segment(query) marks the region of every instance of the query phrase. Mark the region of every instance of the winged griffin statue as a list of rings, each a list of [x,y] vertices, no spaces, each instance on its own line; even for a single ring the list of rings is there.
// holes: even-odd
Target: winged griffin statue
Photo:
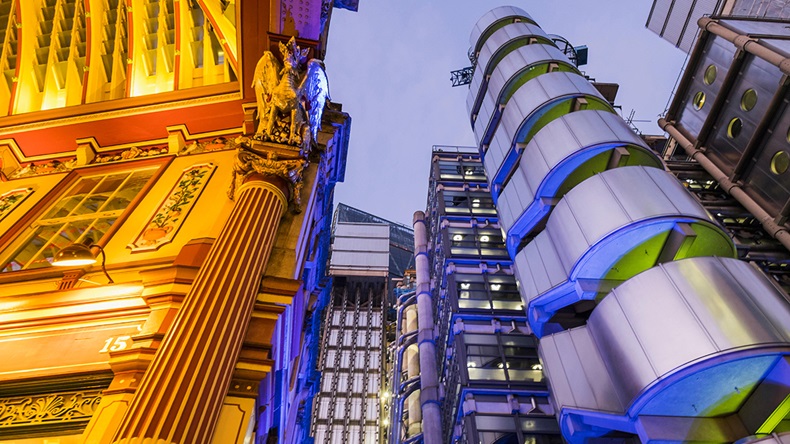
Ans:
[[[308,49],[301,49],[292,36],[287,44],[278,43],[283,59],[282,65],[271,51],[266,51],[256,65],[252,83],[257,99],[258,123],[255,139],[303,147],[305,153],[309,152],[312,142],[316,140],[325,103],[329,99],[328,82],[322,60],[311,59],[303,70]]]

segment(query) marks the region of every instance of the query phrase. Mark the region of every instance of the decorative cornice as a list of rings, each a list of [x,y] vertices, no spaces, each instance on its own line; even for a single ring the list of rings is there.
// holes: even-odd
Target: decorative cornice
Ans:
[[[84,391],[4,398],[0,398],[0,435],[6,436],[4,431],[9,431],[16,427],[60,423],[87,422],[96,410],[101,400],[101,390]]]
[[[88,165],[115,163],[144,158],[165,156],[171,154],[167,145],[145,147],[131,146],[122,151],[97,155]],[[9,179],[15,179],[32,176],[68,172],[75,168],[83,166],[79,164],[76,157],[66,160],[60,160],[54,159],[40,164],[30,163],[10,174]],[[191,142],[178,152],[178,156],[182,156],[222,150],[238,149],[244,143],[250,142],[248,138],[241,136],[230,138],[219,136],[207,140]]]
[[[165,102],[157,104],[145,105],[133,108],[124,108],[120,109],[73,116],[49,120],[44,120],[28,123],[7,126],[0,130],[0,135],[36,130],[45,128],[63,126],[132,115],[146,114],[158,111],[180,109],[200,105],[226,102],[240,99],[240,93],[228,93],[219,95],[201,97],[174,102]]]

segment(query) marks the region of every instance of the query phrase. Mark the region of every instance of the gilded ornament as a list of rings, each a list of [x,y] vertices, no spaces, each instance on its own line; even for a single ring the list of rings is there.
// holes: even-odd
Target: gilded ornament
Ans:
[[[97,408],[101,400],[101,391],[84,392],[58,393],[24,397],[0,398],[0,437],[4,428],[8,428],[25,425],[68,422],[73,421],[88,421]]]
[[[13,179],[24,177],[47,174],[71,171],[76,165],[76,158],[63,162],[56,160],[52,160],[44,163],[38,164],[31,163],[22,168],[17,170],[9,176]]]
[[[233,167],[233,177],[228,195],[233,201],[236,189],[240,187],[244,180],[254,173],[278,177],[286,181],[290,187],[292,201],[295,205],[295,211],[300,211],[301,200],[302,174],[308,163],[305,159],[279,160],[275,152],[259,151],[245,144],[240,146],[236,154]]]
[[[301,147],[305,153],[309,151],[317,136],[325,103],[329,98],[328,83],[322,60],[311,59],[303,69],[308,49],[299,48],[293,36],[286,45],[278,43],[283,59],[283,65],[271,51],[266,51],[256,65],[252,86],[255,91],[257,102],[258,122],[255,139]]]

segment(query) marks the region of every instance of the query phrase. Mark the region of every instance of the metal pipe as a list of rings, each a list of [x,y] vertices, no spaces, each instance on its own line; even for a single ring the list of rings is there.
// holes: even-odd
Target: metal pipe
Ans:
[[[411,436],[422,432],[422,413],[419,398],[415,396],[408,399],[406,403],[406,407],[409,413],[409,418],[407,424],[407,434]],[[411,345],[404,347],[405,358],[403,364],[406,367],[407,379],[420,378],[420,365],[418,347]],[[404,335],[416,332],[419,338],[418,317],[418,308],[414,305],[410,305],[405,309],[404,313],[406,320],[402,333]]]
[[[790,75],[790,59],[781,54],[766,47],[760,44],[758,40],[747,35],[740,34],[722,25],[715,20],[708,17],[703,17],[698,20],[699,27],[706,31],[721,37],[733,43],[736,47],[752,54],[778,67],[785,75]]]
[[[659,126],[671,136],[687,153],[690,157],[696,161],[719,183],[723,190],[729,194],[736,200],[760,222],[767,232],[790,251],[790,233],[786,227],[778,225],[771,216],[742,189],[739,184],[732,182],[726,174],[722,171],[706,156],[702,150],[696,148],[693,143],[680,133],[676,127],[664,118],[660,118],[658,122]]]
[[[407,369],[407,381],[419,378],[419,368],[415,353],[404,353],[415,343],[418,330],[415,305],[417,299],[415,292],[409,292],[399,297],[396,321],[396,330],[398,334],[396,341],[396,347],[393,380],[393,396],[396,400],[395,407],[392,411],[390,421],[392,428],[389,443],[394,444],[401,442],[402,424],[404,405],[414,389],[402,390],[401,377],[405,365]],[[407,407],[410,413],[407,425],[407,436],[420,435],[421,417],[420,405],[413,396]]]
[[[442,440],[441,417],[439,398],[439,390],[435,335],[435,326],[433,316],[433,306],[430,288],[430,270],[427,249],[427,232],[425,224],[425,213],[417,210],[414,214],[413,224],[414,229],[417,306],[417,318],[419,327],[418,342],[421,384],[420,398],[422,410],[422,420],[423,439],[425,444],[440,444]]]

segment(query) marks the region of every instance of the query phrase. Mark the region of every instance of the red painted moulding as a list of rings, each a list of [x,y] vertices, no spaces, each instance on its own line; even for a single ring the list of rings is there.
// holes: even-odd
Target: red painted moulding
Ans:
[[[0,139],[14,139],[25,157],[48,156],[73,152],[77,147],[76,139],[94,137],[101,147],[148,141],[167,137],[167,126],[185,124],[190,134],[196,134],[242,127],[244,119],[241,99],[232,101],[206,104],[176,109],[154,111],[143,114],[121,116],[86,122],[73,123],[39,129],[23,129],[18,132],[0,132]]]

